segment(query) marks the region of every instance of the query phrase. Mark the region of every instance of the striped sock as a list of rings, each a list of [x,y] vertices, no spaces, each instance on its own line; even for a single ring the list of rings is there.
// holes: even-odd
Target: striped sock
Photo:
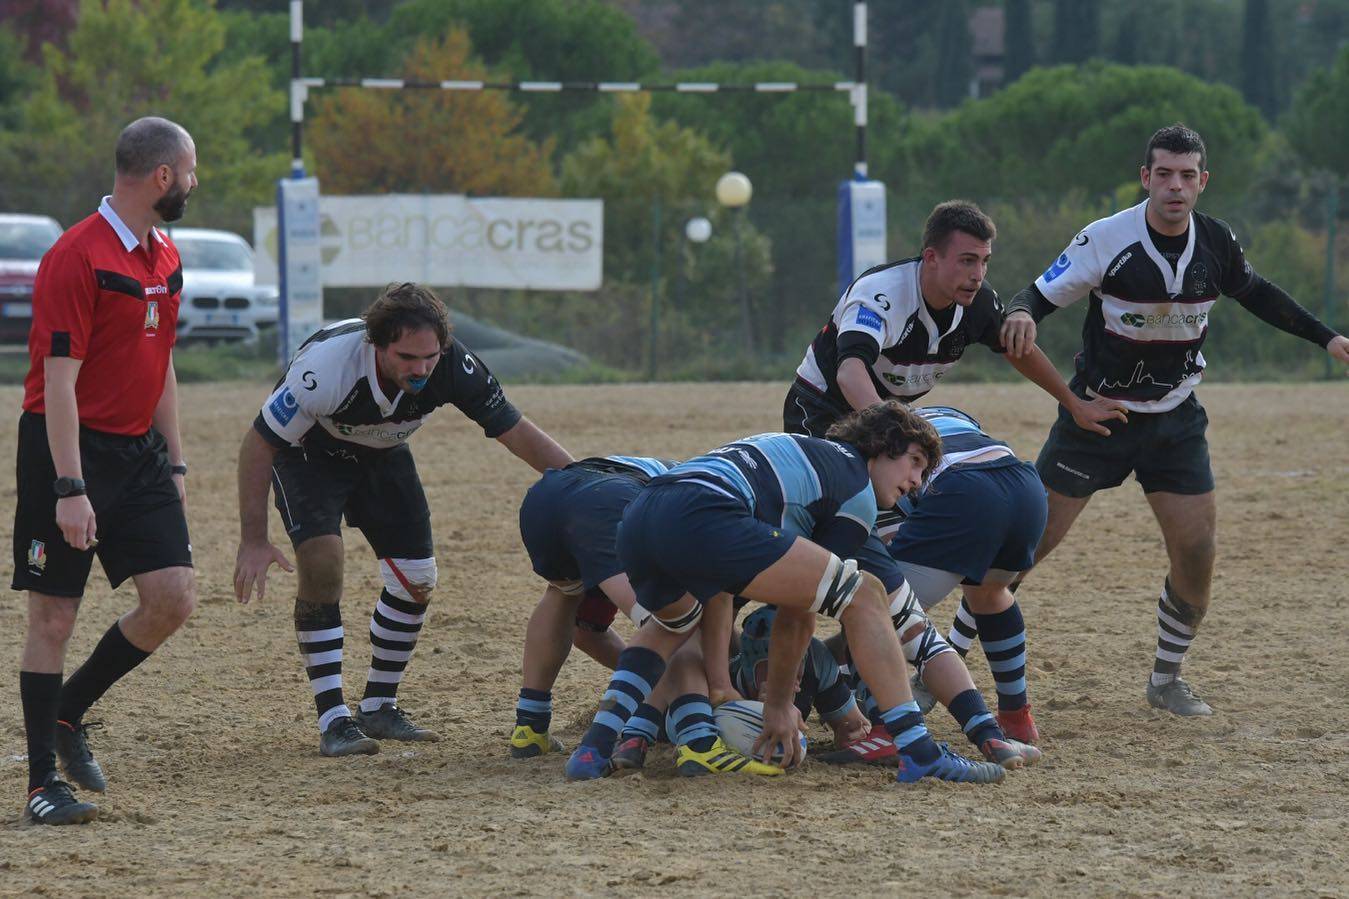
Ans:
[[[1027,705],[1026,667],[1026,644],[1024,620],[1018,604],[1014,601],[1010,607],[1000,613],[975,615],[980,641],[994,677],[1000,711],[1015,711]]]
[[[915,702],[911,701],[881,712],[881,718],[898,751],[921,765],[928,765],[940,758],[942,752],[932,740],[926,728],[922,715]]]
[[[552,711],[551,692],[522,688],[519,694],[516,711],[516,726],[530,726],[537,733],[542,734],[547,732],[551,723]]]
[[[962,598],[950,630],[947,636],[947,641],[963,659],[967,655],[975,638],[979,635],[975,618],[966,601]]]
[[[1004,740],[1005,736],[993,715],[989,711],[979,691],[972,688],[962,692],[952,699],[948,707],[949,712],[955,719],[971,744],[979,746],[988,739]]]
[[[664,716],[662,712],[646,702],[640,704],[625,725],[620,735],[621,740],[625,741],[633,737],[641,737],[653,745],[658,741],[661,728],[661,721]]]
[[[672,735],[672,741],[676,746],[687,745],[696,752],[706,752],[712,747],[718,736],[710,701],[707,696],[696,694],[687,694],[677,698],[671,703],[667,717],[667,731]]]
[[[296,632],[300,650],[315,699],[318,716],[318,726],[321,733],[336,719],[350,716],[350,711],[345,704],[342,689],[342,658],[344,633],[341,621],[340,607],[336,604],[313,605],[303,604],[297,600],[296,617]]]
[[[628,647],[620,654],[618,663],[593,722],[582,739],[582,745],[594,748],[604,757],[611,755],[618,735],[637,707],[648,698],[665,670],[665,661],[655,651],[641,647]]]
[[[385,705],[395,704],[397,690],[418,639],[426,615],[427,605],[396,597],[385,588],[381,593],[371,619],[370,634],[372,657],[364,695],[360,703],[361,712],[373,712]]]
[[[1175,593],[1167,578],[1157,607],[1158,629],[1157,646],[1153,672],[1150,679],[1153,686],[1162,686],[1175,680],[1178,676],[1186,653],[1196,635],[1198,626],[1203,617],[1203,611],[1191,606]]]

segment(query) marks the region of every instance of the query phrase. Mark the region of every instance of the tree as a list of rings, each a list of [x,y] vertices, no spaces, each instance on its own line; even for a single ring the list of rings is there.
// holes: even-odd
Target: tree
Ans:
[[[1122,185],[1135,186],[1146,140],[1159,126],[1182,120],[1205,136],[1215,172],[1205,195],[1206,203],[1242,195],[1255,172],[1257,159],[1269,132],[1261,116],[1230,87],[1210,84],[1167,67],[1121,67],[1097,61],[1077,68],[1035,69],[1005,90],[979,102],[966,104],[938,120],[913,120],[903,144],[903,170],[888,179],[898,193],[937,201],[955,195],[983,198],[1025,196],[1058,197],[1075,188],[1094,196],[1112,194]]]
[[[1314,71],[1298,91],[1283,124],[1288,140],[1298,154],[1309,166],[1332,172],[1341,179],[1349,179],[1349,46],[1341,50],[1333,66]]]
[[[969,26],[969,13],[966,0],[948,0],[943,7],[938,35],[938,62],[936,92],[936,100],[941,107],[955,106],[970,96],[970,84],[974,76],[974,68],[972,56],[972,38]]]
[[[24,57],[30,62],[41,62],[42,45],[48,43],[63,47],[68,34],[76,22],[79,0],[0,0],[0,19],[22,39]]]
[[[518,132],[523,114],[501,92],[402,91],[340,90],[316,102],[317,112],[306,131],[318,175],[329,193],[416,192],[446,192],[492,196],[550,196],[556,193],[549,161],[552,143],[536,144]],[[468,35],[462,28],[452,28],[441,40],[419,39],[405,63],[402,76],[411,80],[487,80],[489,70],[471,57]]]
[[[1004,85],[1010,85],[1034,66],[1036,61],[1035,46],[1030,0],[1005,0],[1005,44]]]
[[[1268,0],[1246,0],[1242,36],[1241,75],[1241,91],[1245,99],[1272,120],[1277,110],[1275,75]]]
[[[1067,63],[1083,62],[1098,55],[1100,26],[1098,1],[1089,0],[1055,0],[1053,36],[1051,44],[1051,61]]]
[[[247,132],[285,106],[283,96],[270,88],[262,59],[253,56],[217,66],[226,32],[215,9],[187,0],[84,0],[66,49],[46,44],[40,82],[18,109],[19,128],[0,134],[0,206],[46,212],[68,225],[90,213],[111,184],[113,147],[118,133],[131,119],[150,114],[164,115],[184,125],[197,140],[200,187],[189,213],[194,221],[242,230],[249,227],[252,206],[270,198],[275,177],[285,171],[285,154],[258,154],[248,142]]]

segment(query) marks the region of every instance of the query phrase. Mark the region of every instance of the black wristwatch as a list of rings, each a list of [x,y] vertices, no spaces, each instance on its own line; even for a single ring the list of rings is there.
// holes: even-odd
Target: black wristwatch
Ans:
[[[176,464],[170,466],[171,474],[175,476],[186,476],[188,469],[188,465],[183,461],[182,463]]]
[[[53,485],[54,492],[58,498],[63,498],[86,495],[86,485],[82,479],[63,476],[57,478]]]

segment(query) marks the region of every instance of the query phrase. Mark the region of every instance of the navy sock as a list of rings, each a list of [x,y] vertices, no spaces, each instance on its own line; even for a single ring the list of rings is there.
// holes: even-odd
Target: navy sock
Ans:
[[[624,727],[620,735],[623,741],[635,737],[641,737],[653,746],[658,740],[661,729],[661,721],[664,717],[663,713],[648,703],[643,703],[639,705]]]
[[[57,723],[57,710],[62,684],[61,673],[41,673],[20,671],[20,688],[28,751],[29,781],[28,788],[30,792],[42,786],[49,775],[56,771],[54,751]]]
[[[604,757],[610,756],[618,736],[631,715],[649,696],[665,670],[665,662],[657,652],[641,647],[628,647],[621,653],[613,676],[603,697],[594,721],[582,739],[582,745],[595,748]]]
[[[516,711],[516,726],[530,726],[538,734],[546,733],[550,727],[552,714],[551,692],[531,689],[526,687],[520,690]]]
[[[989,739],[1006,739],[994,717],[989,711],[979,691],[971,688],[957,695],[949,704],[948,709],[972,744],[978,746]]]
[[[916,702],[911,701],[882,712],[881,717],[899,752],[921,765],[931,764],[940,757],[941,751],[930,737]]]
[[[1010,607],[1000,613],[975,615],[979,638],[993,675],[998,696],[998,706],[1001,711],[1015,711],[1027,705],[1025,629],[1023,617],[1018,604],[1014,602]]]
[[[667,729],[676,745],[687,745],[696,752],[706,752],[712,747],[718,737],[711,705],[707,696],[696,694],[687,694],[677,698],[671,703],[667,718]]]
[[[130,643],[122,632],[119,623],[115,622],[105,633],[85,663],[75,671],[62,687],[57,718],[73,726],[78,725],[85,713],[114,683],[151,655]]]

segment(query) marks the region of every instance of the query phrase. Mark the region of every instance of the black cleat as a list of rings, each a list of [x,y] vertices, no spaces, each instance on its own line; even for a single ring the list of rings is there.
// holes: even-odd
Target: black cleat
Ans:
[[[107,782],[101,767],[92,755],[87,742],[87,729],[103,726],[100,721],[87,724],[73,724],[57,720],[55,750],[61,766],[67,777],[82,789],[101,793],[106,791]]]
[[[56,773],[52,772],[42,787],[30,792],[26,808],[27,817],[35,824],[63,825],[88,823],[97,817],[98,811],[96,804],[75,800],[69,785],[60,779]]]
[[[404,710],[393,704],[387,704],[372,712],[355,711],[355,720],[364,732],[374,739],[416,742],[437,742],[441,737],[435,732],[415,725]]]
[[[379,753],[379,745],[377,741],[366,735],[350,716],[343,716],[331,722],[327,730],[322,733],[319,750],[324,757],[337,757],[360,754],[372,755]]]

